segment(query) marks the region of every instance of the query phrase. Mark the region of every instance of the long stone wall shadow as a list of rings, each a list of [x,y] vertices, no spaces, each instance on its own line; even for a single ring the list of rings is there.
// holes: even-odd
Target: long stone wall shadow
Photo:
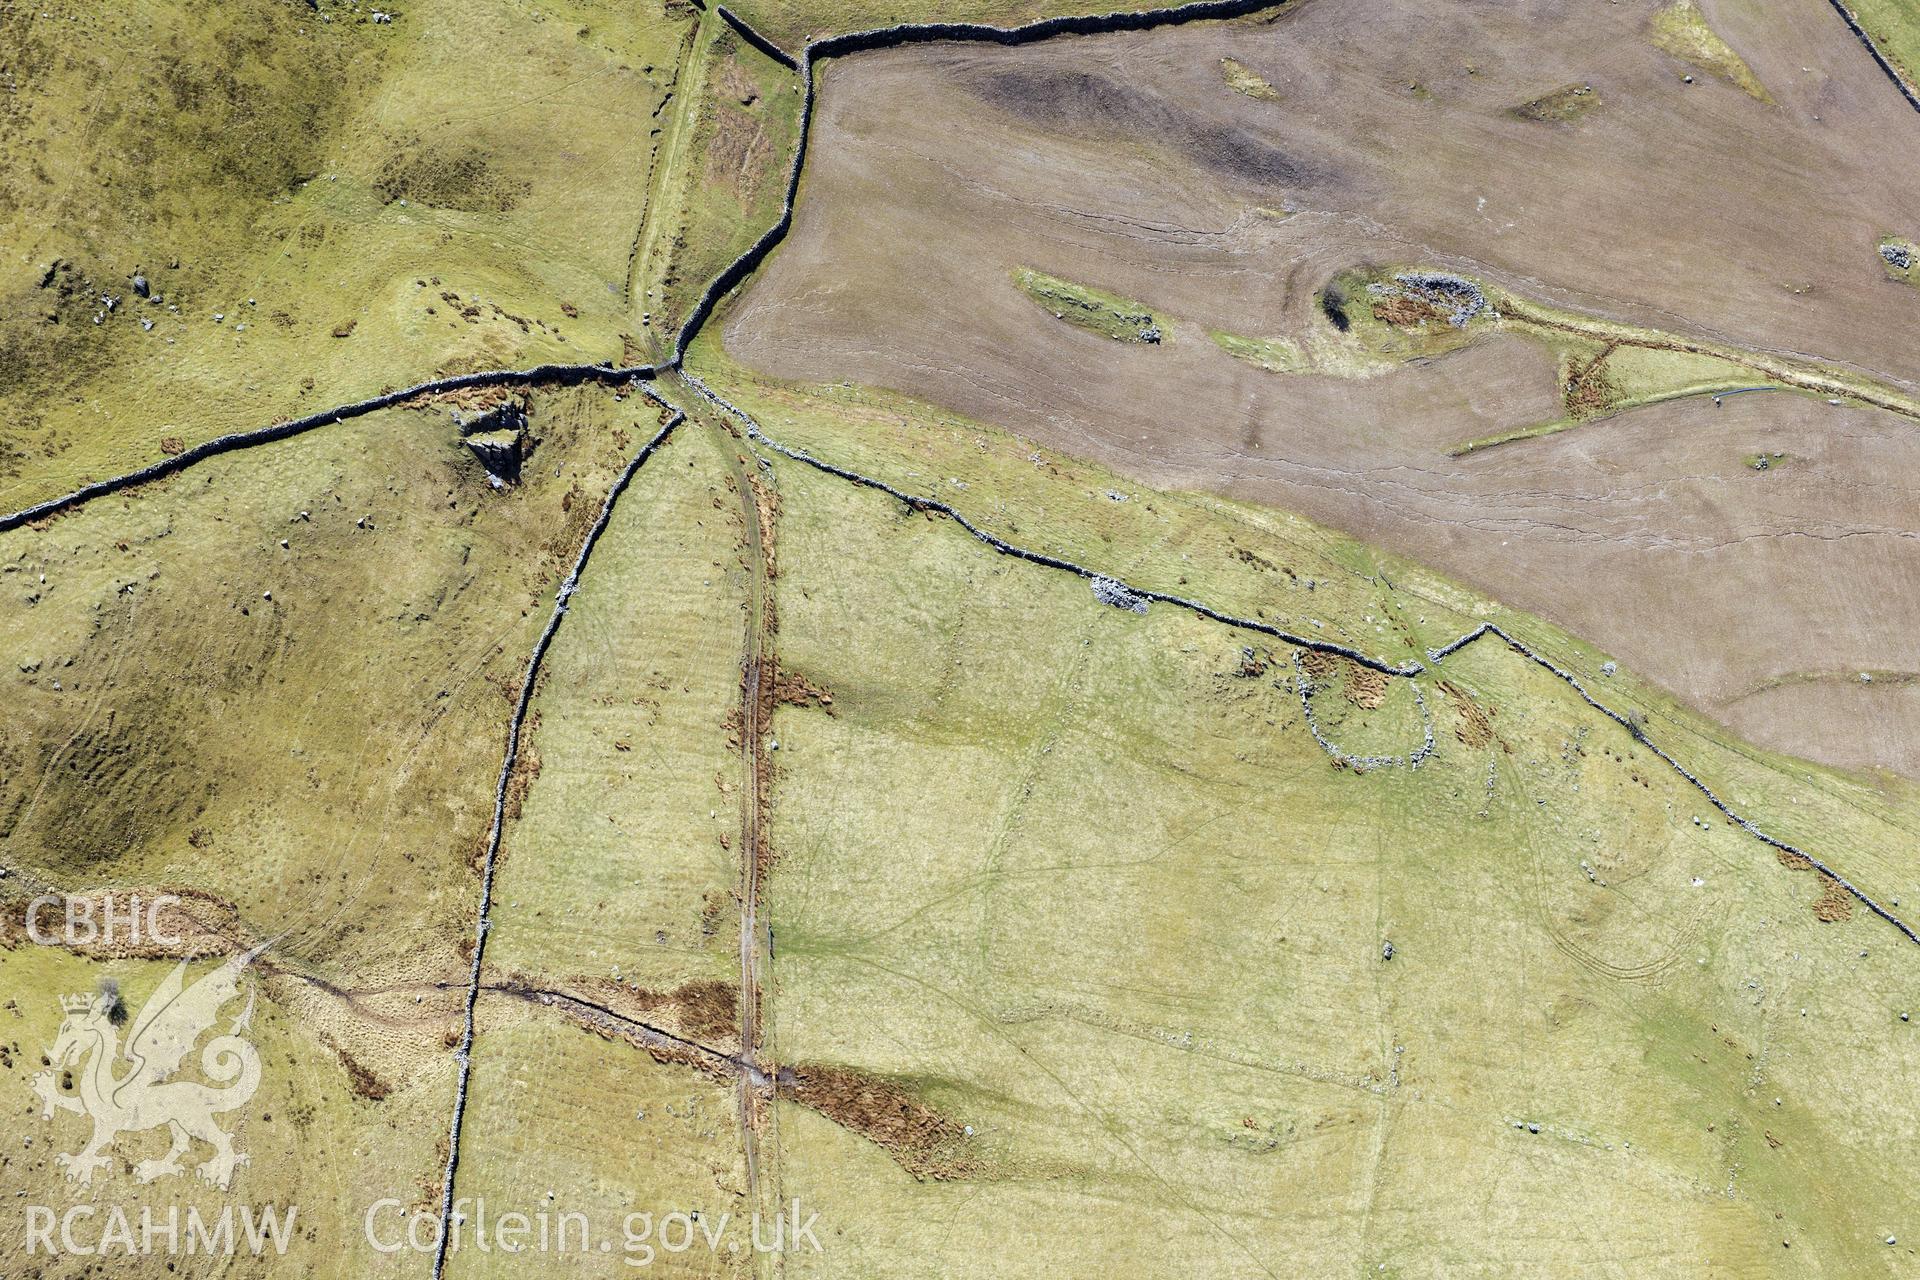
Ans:
[[[1864,47],[1882,71],[1916,112],[1920,112],[1920,98],[1914,88],[1886,56],[1842,0],[1828,0],[1831,6]]]
[[[982,42],[1014,47],[1069,35],[1095,35],[1145,30],[1197,22],[1230,19],[1284,7],[1297,0],[1198,0],[1191,4],[1092,15],[1053,17],[1009,28],[970,23],[925,23],[901,24],[827,37],[808,43],[795,58],[722,4],[714,9],[720,18],[756,49],[800,74],[804,84],[799,128],[780,215],[769,229],[712,280],[676,336],[670,367],[678,367],[719,302],[752,275],[790,230],[810,137],[817,88],[814,67],[821,60],[917,44],[944,42]]]
[[[0,534],[94,501],[160,479],[216,456],[277,441],[406,402],[419,396],[472,387],[562,385],[599,381],[614,385],[652,378],[677,367],[721,300],[750,276],[789,232],[808,147],[816,95],[813,64],[820,59],[911,44],[941,41],[985,41],[1015,46],[1064,35],[1133,31],[1197,21],[1230,18],[1281,7],[1295,0],[1199,0],[1191,4],[1122,13],[1044,19],[1011,28],[952,23],[903,24],[825,38],[808,45],[796,59],[724,6],[715,7],[718,16],[752,46],[803,77],[803,96],[795,149],[779,215],[774,224],[711,280],[675,337],[671,358],[666,364],[617,367],[610,363],[546,364],[523,370],[497,369],[437,379],[266,427],[221,435],[149,465],[0,516]]]

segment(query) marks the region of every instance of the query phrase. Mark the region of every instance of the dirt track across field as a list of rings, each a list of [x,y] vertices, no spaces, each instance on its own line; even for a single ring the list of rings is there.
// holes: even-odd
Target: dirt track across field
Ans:
[[[1363,261],[1445,264],[1574,310],[1744,346],[1839,361],[1912,390],[1920,383],[1920,292],[1885,281],[1873,246],[1920,211],[1920,136],[1912,112],[1823,3],[1797,0],[1748,14],[1709,4],[1708,15],[1779,102],[1768,106],[1655,50],[1642,32],[1651,5],[1536,5],[1508,12],[1461,5],[1409,15],[1386,0],[1306,5],[1281,19],[1054,41],[1026,48],[926,45],[825,64],[812,151],[792,234],[726,321],[728,349],[760,369],[808,381],[851,379],[905,390],[1162,483],[1202,486],[1295,510],[1426,562],[1585,636],[1758,742],[1837,763],[1920,772],[1920,686],[1897,675],[1920,670],[1915,488],[1920,438],[1897,416],[1788,394],[1677,402],[1475,457],[1447,459],[1452,443],[1559,416],[1556,367],[1544,349],[1510,337],[1371,379],[1271,374],[1227,357],[1203,329],[1298,337],[1315,320],[1315,290],[1336,271]],[[1163,346],[1116,344],[1052,319],[1010,284],[1019,265],[1108,289],[1184,319]],[[1507,109],[1569,82],[1592,83],[1604,103],[1574,124],[1517,119]],[[1227,56],[1272,84],[1278,103],[1233,92],[1221,74]],[[1758,452],[1786,455],[1764,473],[1745,465]]]

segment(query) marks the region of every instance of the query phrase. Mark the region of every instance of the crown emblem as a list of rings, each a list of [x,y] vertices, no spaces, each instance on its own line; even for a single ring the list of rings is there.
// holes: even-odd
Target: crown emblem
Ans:
[[[93,995],[83,993],[63,995],[59,997],[62,1010],[67,1013],[87,1012],[93,1007],[94,999]]]

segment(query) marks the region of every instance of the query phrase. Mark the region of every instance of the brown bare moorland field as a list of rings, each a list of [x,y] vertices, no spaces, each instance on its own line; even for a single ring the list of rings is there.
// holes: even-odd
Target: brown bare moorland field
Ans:
[[[1549,306],[1693,340],[1824,362],[1910,394],[1920,382],[1920,295],[1888,280],[1874,246],[1920,210],[1920,121],[1825,4],[1803,0],[1755,9],[1710,3],[1700,9],[1771,101],[1655,45],[1653,4],[1420,7],[1360,0],[1303,5],[1281,17],[1006,47],[936,44],[824,63],[815,133],[792,235],[727,321],[732,353],[775,376],[889,385],[1142,476],[1286,507],[1419,559],[1585,635],[1755,741],[1831,763],[1920,773],[1920,595],[1913,587],[1915,422],[1896,413],[1790,393],[1683,399],[1456,459],[1454,444],[1559,418],[1565,377],[1546,346],[1501,333],[1437,357],[1370,365],[1327,358],[1281,373],[1230,357],[1209,330],[1338,352],[1318,291],[1358,265],[1440,267]],[[1117,343],[1051,317],[1012,283],[1021,267],[1108,291],[1178,319],[1164,344]],[[1591,86],[1595,104],[1557,115],[1516,109],[1571,86]],[[1270,86],[1271,94],[1236,92],[1222,60]]]

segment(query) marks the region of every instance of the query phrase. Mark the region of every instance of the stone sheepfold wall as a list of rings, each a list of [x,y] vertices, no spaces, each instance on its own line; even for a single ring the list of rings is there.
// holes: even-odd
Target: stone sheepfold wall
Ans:
[[[1300,651],[1296,651],[1293,658],[1296,674],[1296,688],[1309,733],[1326,753],[1342,764],[1360,770],[1377,767],[1394,767],[1403,766],[1416,769],[1435,749],[1435,739],[1431,717],[1423,692],[1417,682],[1411,685],[1423,726],[1423,744],[1406,756],[1355,756],[1344,751],[1329,739],[1320,727],[1312,703],[1316,685],[1305,669],[1300,657]]]
[[[1057,556],[1014,545],[979,527],[952,506],[940,500],[904,492],[886,482],[825,461],[769,437],[752,417],[711,390],[701,379],[683,370],[681,376],[700,396],[742,423],[750,439],[783,455],[834,476],[886,494],[916,510],[936,512],[947,517],[978,540],[999,553],[1088,579],[1103,603],[1126,602],[1119,607],[1133,608],[1136,602],[1169,604],[1233,627],[1265,634],[1300,649],[1310,649],[1344,657],[1372,670],[1392,676],[1413,676],[1426,669],[1417,661],[1397,665],[1338,643],[1291,633],[1263,621],[1226,614],[1196,600],[1132,585],[1111,575]]]

